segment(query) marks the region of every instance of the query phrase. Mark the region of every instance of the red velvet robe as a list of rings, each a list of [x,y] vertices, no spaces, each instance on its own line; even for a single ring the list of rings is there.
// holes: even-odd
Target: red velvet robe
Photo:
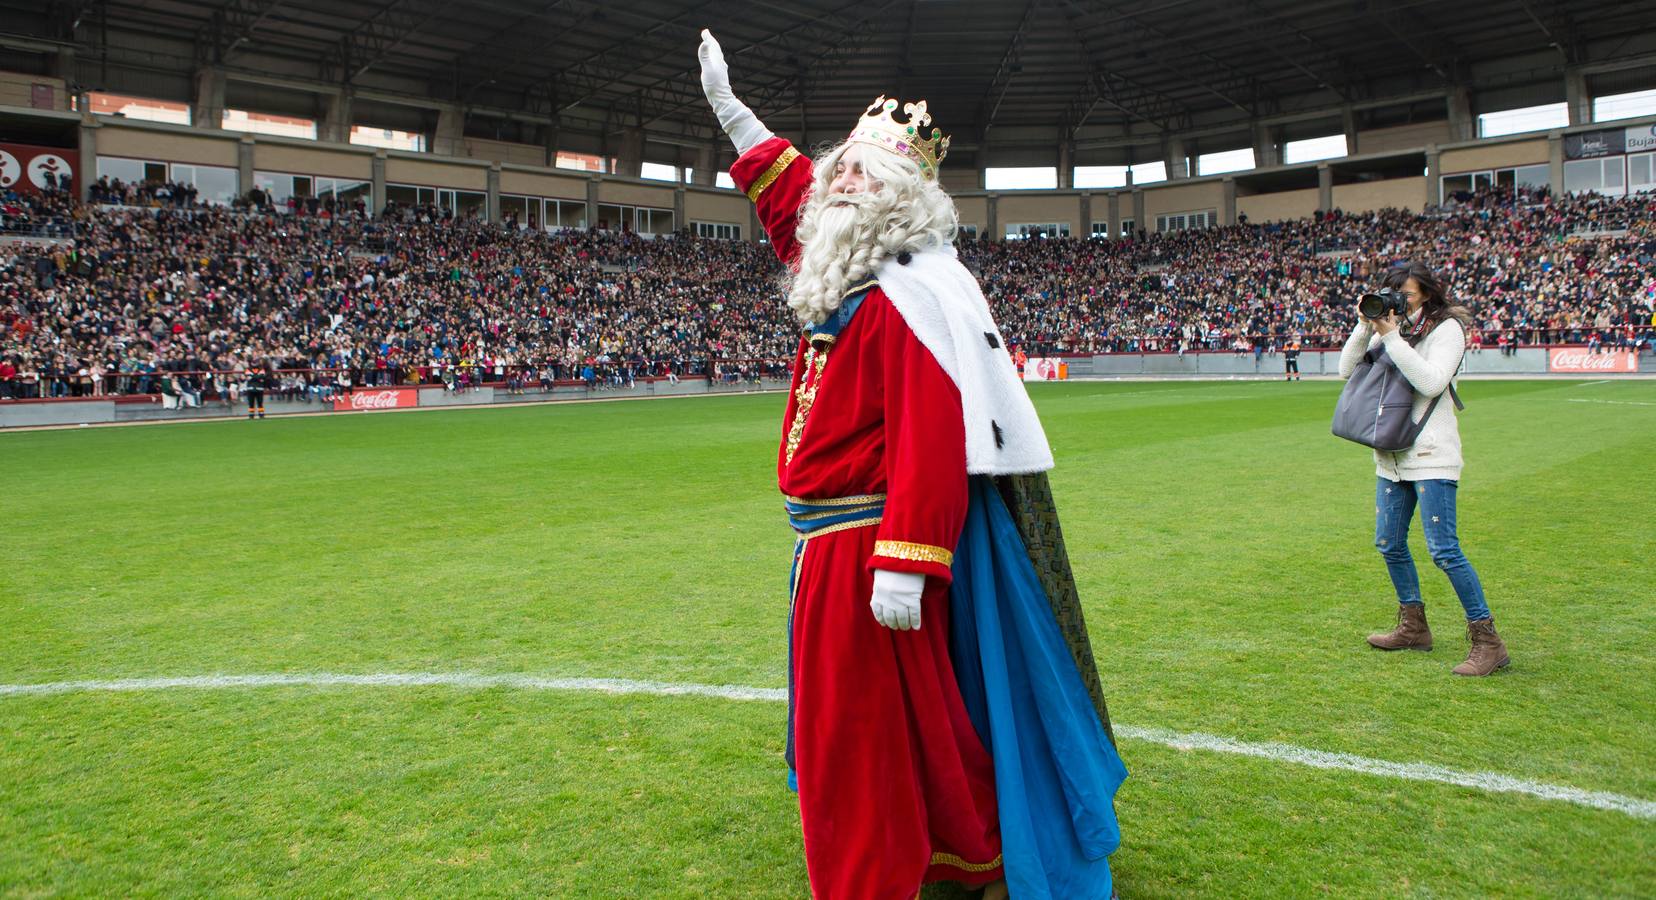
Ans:
[[[786,496],[811,500],[886,495],[880,524],[814,534],[804,540],[793,600],[794,742],[807,865],[814,894],[824,899],[913,898],[923,881],[954,880],[976,885],[1002,877],[992,763],[961,701],[948,651],[950,565],[968,504],[964,429],[959,390],[877,287],[833,344],[815,350],[803,339],[796,358],[778,457],[779,486]],[[779,258],[791,265],[800,250],[793,233],[811,182],[812,164],[783,139],[774,138],[744,154],[731,169],[733,181],[753,199]],[[874,568],[925,574],[921,629],[896,632],[879,624],[869,608]]]

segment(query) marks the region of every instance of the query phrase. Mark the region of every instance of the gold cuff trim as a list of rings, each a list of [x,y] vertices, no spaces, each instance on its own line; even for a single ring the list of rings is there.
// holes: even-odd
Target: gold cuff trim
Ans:
[[[829,507],[855,506],[868,505],[882,502],[887,498],[885,493],[826,499],[810,499],[797,497],[790,495],[784,495],[784,501],[791,503]]]
[[[931,865],[945,865],[965,872],[978,873],[990,871],[1002,865],[1002,855],[997,855],[991,862],[981,864],[971,863],[957,855],[943,852],[933,852],[931,859]]]
[[[898,541],[876,541],[873,555],[903,560],[934,563],[948,566],[952,564],[953,553],[945,548],[929,545]]]
[[[882,521],[882,517],[877,515],[864,519],[860,519],[825,527],[801,535],[802,539],[808,541],[826,535],[848,530],[879,525]]]
[[[794,147],[789,146],[782,153],[762,175],[751,184],[746,193],[750,200],[757,202],[760,196],[786,169],[791,163],[801,155]]]

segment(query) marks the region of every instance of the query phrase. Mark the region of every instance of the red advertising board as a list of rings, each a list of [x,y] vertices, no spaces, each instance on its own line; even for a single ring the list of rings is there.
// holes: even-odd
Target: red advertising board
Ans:
[[[38,193],[47,187],[47,177],[52,179],[52,187],[57,189],[61,175],[70,174],[72,190],[78,191],[81,177],[74,170],[71,158],[77,155],[75,150],[8,143],[0,143],[0,190],[14,190],[20,193]]]
[[[334,401],[334,411],[352,411],[375,410],[416,407],[418,403],[418,389],[411,387],[398,387],[396,388],[359,389],[346,396],[336,397]]]
[[[1620,350],[1591,353],[1585,347],[1551,348],[1549,355],[1549,371],[1553,372],[1594,374],[1605,373],[1633,373],[1638,371],[1637,354]]]

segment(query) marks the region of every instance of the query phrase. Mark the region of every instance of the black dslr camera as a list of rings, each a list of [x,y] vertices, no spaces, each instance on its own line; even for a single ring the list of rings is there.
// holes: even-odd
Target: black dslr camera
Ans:
[[[1366,292],[1359,298],[1358,310],[1366,319],[1383,319],[1388,313],[1395,313],[1401,317],[1406,315],[1407,297],[1403,291],[1390,287],[1385,287],[1375,291]]]

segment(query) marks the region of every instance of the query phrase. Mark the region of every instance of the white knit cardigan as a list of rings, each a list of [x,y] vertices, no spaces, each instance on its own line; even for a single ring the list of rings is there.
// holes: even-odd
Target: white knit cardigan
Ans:
[[[1362,319],[1344,346],[1339,363],[1340,378],[1349,380],[1366,351],[1382,344],[1415,391],[1411,414],[1412,420],[1419,423],[1433,397],[1444,394],[1413,446],[1403,451],[1374,451],[1377,475],[1392,481],[1415,481],[1433,479],[1459,480],[1463,466],[1462,449],[1454,403],[1445,393],[1455,379],[1465,351],[1466,335],[1461,323],[1451,317],[1436,327],[1417,345],[1411,346],[1403,335],[1404,325],[1381,338],[1367,321]]]

